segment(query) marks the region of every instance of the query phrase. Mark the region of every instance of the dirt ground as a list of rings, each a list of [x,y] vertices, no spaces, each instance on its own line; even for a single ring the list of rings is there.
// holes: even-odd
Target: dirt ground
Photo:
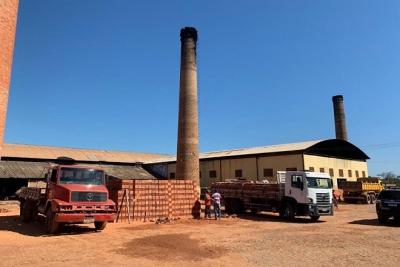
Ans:
[[[219,220],[181,220],[159,225],[153,223],[109,224],[103,232],[95,232],[92,227],[83,225],[66,227],[60,235],[50,236],[46,234],[43,223],[21,224],[18,217],[18,206],[8,203],[0,203],[0,266],[171,266],[334,266],[400,266],[400,226],[393,224],[382,226],[377,223],[374,205],[342,205],[333,217],[323,217],[319,223],[312,223],[306,218],[299,218],[292,222],[286,222],[273,215],[263,214],[252,216],[248,215],[237,218],[227,218]]]

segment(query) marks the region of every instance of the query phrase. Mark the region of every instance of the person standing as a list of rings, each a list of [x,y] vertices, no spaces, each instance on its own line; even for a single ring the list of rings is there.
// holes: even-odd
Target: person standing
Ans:
[[[221,217],[221,196],[219,192],[217,191],[213,193],[212,198],[214,206],[215,221],[216,220]]]
[[[205,198],[204,202],[205,206],[205,218],[211,218],[211,200],[212,202],[210,193],[207,189],[205,192]]]

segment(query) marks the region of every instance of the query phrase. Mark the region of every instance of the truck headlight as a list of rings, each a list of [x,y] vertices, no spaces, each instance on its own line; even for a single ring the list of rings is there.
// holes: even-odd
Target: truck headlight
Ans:
[[[308,202],[311,204],[313,204],[313,199],[312,198],[308,198]]]

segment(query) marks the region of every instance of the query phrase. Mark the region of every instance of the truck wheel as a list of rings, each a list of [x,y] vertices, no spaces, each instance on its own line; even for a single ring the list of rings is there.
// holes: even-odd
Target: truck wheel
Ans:
[[[32,221],[33,214],[34,202],[28,200],[24,202],[22,206],[21,216],[22,222],[28,223]]]
[[[258,213],[258,209],[251,209],[250,211],[252,215],[256,215]]]
[[[107,222],[95,222],[94,225],[95,225],[95,229],[98,231],[104,230],[107,224]]]
[[[282,211],[281,212],[280,216],[285,219],[290,219],[290,220],[294,218],[295,216],[295,212],[293,204],[289,202],[286,202],[284,206]]]
[[[374,194],[372,194],[370,195],[371,201],[370,199],[370,204],[375,204],[376,202],[376,198]]]
[[[367,194],[365,197],[365,204],[370,204],[371,200],[371,198],[370,194]]]
[[[387,223],[388,219],[388,217],[380,214],[378,214],[378,221],[380,224],[384,224]]]
[[[235,214],[239,214],[243,213],[243,208],[242,201],[239,199],[233,199],[232,202],[233,203],[232,207],[233,211]]]
[[[233,214],[232,203],[232,202],[230,198],[226,198],[228,199],[225,199],[225,204],[224,202],[225,208],[225,212],[230,215],[231,214]]]
[[[310,216],[311,220],[314,222],[318,221],[320,217],[321,216]]]
[[[46,220],[47,232],[50,234],[54,234],[58,232],[59,228],[59,223],[55,221],[55,216],[54,212],[51,211],[51,209],[48,209],[47,213],[46,211]]]

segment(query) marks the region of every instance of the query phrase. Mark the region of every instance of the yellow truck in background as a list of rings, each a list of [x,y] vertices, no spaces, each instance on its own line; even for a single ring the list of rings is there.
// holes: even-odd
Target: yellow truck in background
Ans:
[[[379,178],[358,178],[357,181],[338,181],[338,188],[343,190],[343,198],[345,202],[361,202],[365,204],[374,204],[376,200],[378,195],[384,188]]]

